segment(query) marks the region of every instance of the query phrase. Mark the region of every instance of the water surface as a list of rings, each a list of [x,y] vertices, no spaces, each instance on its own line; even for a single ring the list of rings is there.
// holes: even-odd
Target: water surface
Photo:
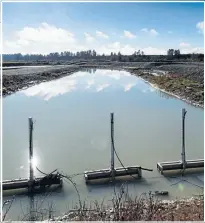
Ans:
[[[142,171],[144,180],[129,185],[130,192],[136,195],[151,190],[168,190],[171,198],[179,196],[183,197],[201,193],[201,189],[191,184],[203,185],[203,174],[186,177],[190,183],[183,181],[178,184],[170,186],[180,180],[162,177],[156,170],[156,163],[162,161],[179,160],[181,152],[181,109],[185,107],[187,111],[186,122],[186,145],[187,159],[203,158],[204,152],[203,148],[204,139],[203,124],[204,120],[203,109],[194,107],[180,100],[171,97],[153,88],[142,80],[124,71],[92,70],[93,71],[78,72],[70,76],[37,85],[7,97],[3,99],[3,180],[10,179],[28,177],[28,117],[34,117],[34,148],[35,164],[43,171],[49,173],[57,168],[67,174],[81,173],[86,170],[106,168],[110,166],[110,113],[114,111],[115,129],[115,147],[124,165],[140,165],[147,168],[153,168],[153,172]],[[82,199],[100,200],[104,197],[109,201],[113,192],[112,185],[96,186],[86,186],[82,175],[74,178]],[[65,182],[62,192],[51,194],[43,204],[48,206],[48,202],[55,201],[56,214],[66,211],[67,205],[78,200],[74,188]],[[18,216],[22,216],[22,209],[26,212],[29,201],[28,196],[17,196],[9,214],[10,219],[17,220]],[[36,195],[35,200],[42,199],[41,195]],[[119,161],[115,160],[116,166],[120,166]],[[36,169],[35,176],[40,175]],[[4,195],[4,200],[8,199],[8,196]]]

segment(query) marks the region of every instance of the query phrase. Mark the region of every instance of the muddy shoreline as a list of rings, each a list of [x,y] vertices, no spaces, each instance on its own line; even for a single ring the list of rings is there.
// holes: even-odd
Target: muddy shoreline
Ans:
[[[154,201],[152,197],[144,200],[132,201],[121,201],[119,206],[114,205],[109,207],[103,206],[95,207],[92,209],[90,208],[82,211],[76,210],[71,210],[62,216],[52,218],[46,221],[92,221],[204,221],[204,198],[195,198],[183,199],[168,201],[164,200]]]
[[[167,77],[163,77],[162,84],[160,78],[161,77],[155,77],[145,74],[140,74],[136,75],[136,76],[140,77],[154,88],[170,96],[181,100],[185,102],[194,106],[204,108],[204,85],[191,82],[189,83],[183,84],[184,79],[178,79],[174,80]],[[175,84],[172,84],[176,82],[179,82],[180,86],[176,86]],[[193,86],[189,85],[193,84]]]
[[[172,68],[170,64],[169,65],[163,64],[161,65],[153,63],[132,63],[134,64],[126,63],[85,63],[81,64],[77,64],[65,66],[53,66],[49,68],[45,68],[40,71],[25,71],[25,70],[21,73],[21,69],[11,70],[3,70],[3,87],[2,91],[3,97],[5,97],[23,89],[25,89],[40,83],[53,80],[67,76],[72,74],[76,72],[88,69],[101,69],[120,70],[124,70],[130,72],[131,74],[141,78],[147,82],[153,87],[165,93],[182,100],[195,106],[204,107],[204,81],[203,74],[204,70],[201,64],[200,69],[194,65],[191,68],[191,72],[187,74],[187,67],[190,68],[190,64],[183,64],[183,66],[179,64],[176,65]],[[178,73],[173,75],[177,65]],[[153,75],[152,72],[158,73],[161,75],[157,76]],[[184,71],[184,67],[186,68]]]

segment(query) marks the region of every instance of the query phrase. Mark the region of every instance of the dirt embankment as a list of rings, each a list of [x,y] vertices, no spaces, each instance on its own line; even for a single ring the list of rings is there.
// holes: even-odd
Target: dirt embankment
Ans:
[[[42,82],[47,81],[53,80],[73,73],[79,71],[83,69],[88,69],[92,68],[99,69],[125,70],[130,72],[134,75],[139,76],[157,87],[182,99],[195,105],[203,107],[204,105],[204,63],[184,63],[152,62],[154,63],[146,62],[113,62],[107,61],[98,63],[91,61],[85,61],[83,62],[78,62],[63,66],[54,66],[42,69],[38,68],[29,69],[3,70],[3,96],[11,94],[17,91],[34,85]],[[151,73],[157,73],[161,76],[156,76]]]
[[[15,70],[7,70],[3,71],[3,82],[2,86],[3,86],[2,92],[3,96],[5,96],[9,95],[18,91],[32,86],[40,83],[57,79],[71,74],[76,72],[80,70],[80,68],[75,66],[72,67],[50,68],[45,69],[45,68],[40,71],[36,71],[34,68],[33,70],[27,69],[29,71],[23,70],[24,71],[21,70],[17,72],[19,69]]]

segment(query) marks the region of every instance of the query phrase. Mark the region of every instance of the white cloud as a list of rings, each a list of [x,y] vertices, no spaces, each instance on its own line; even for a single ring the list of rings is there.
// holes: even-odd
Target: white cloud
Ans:
[[[116,53],[120,52],[125,55],[129,55],[132,54],[139,49],[143,51],[146,55],[153,54],[159,55],[162,54],[166,54],[167,49],[160,48],[152,46],[148,46],[143,48],[139,45],[133,44],[128,44],[124,38],[123,42],[119,41],[103,43],[99,40],[97,42],[93,36],[86,32],[84,34],[85,38],[80,43],[74,33],[69,30],[60,28],[46,23],[42,23],[37,27],[25,27],[10,34],[10,39],[4,39],[3,46],[4,53],[23,53],[21,54],[30,53],[38,53],[45,54],[53,52],[59,52],[70,51],[75,52],[83,50],[96,50],[100,54],[110,54],[111,52]],[[187,52],[202,52],[204,48],[192,48],[184,43],[181,46],[182,49]],[[141,30],[151,35],[156,35],[156,30],[145,28]],[[133,34],[128,31],[124,31],[124,34],[130,37],[133,37]],[[197,26],[202,27],[201,24]],[[102,33],[103,32],[97,31],[98,32]]]
[[[88,33],[85,32],[84,34],[87,42],[93,42],[94,41],[94,37],[93,37]]]
[[[125,55],[130,55],[134,53],[135,51],[139,49],[143,51],[147,55],[162,55],[167,54],[167,49],[151,47],[152,46],[141,48],[139,46],[127,44],[123,44],[119,42],[115,42],[110,44],[104,45],[98,48],[98,52],[102,54],[102,53],[106,54],[110,54],[111,52],[116,53],[120,52]]]
[[[3,46],[4,44],[4,46],[3,50],[4,48],[4,53],[11,53],[20,52],[22,48],[22,46],[18,44],[18,40],[17,42],[15,41],[11,41],[5,40]],[[9,51],[12,50],[14,51]]]
[[[150,31],[146,28],[144,28],[140,30],[141,32],[148,33]]]
[[[16,33],[16,34],[19,39],[20,40],[29,41],[40,42],[38,41],[49,42],[54,42],[65,41],[66,39],[70,41],[74,41],[74,35],[73,33],[63,29],[55,27],[55,26],[47,24],[48,23],[43,22],[38,28],[26,27]]]
[[[192,48],[188,47],[190,48],[184,48],[180,49],[180,51],[182,54],[195,53],[195,54],[200,53],[204,54],[204,48],[200,47],[196,47]]]
[[[159,34],[155,29],[151,29],[150,31],[150,35],[155,36],[159,35]]]
[[[145,55],[163,55],[167,54],[167,50],[166,49],[158,48],[150,47],[146,47],[141,50],[144,51]]]
[[[190,47],[190,44],[185,42],[182,42],[178,45],[181,47]]]
[[[204,21],[200,21],[202,22],[198,22],[196,25],[197,30],[198,28],[199,33],[205,34],[204,33]]]
[[[96,35],[99,37],[107,39],[110,37],[104,33],[100,31],[96,31]]]
[[[119,42],[115,42],[113,43],[112,43],[100,46],[98,49],[98,52],[102,54],[102,53],[106,54],[110,54],[111,52],[116,53],[121,52],[123,54],[133,54],[136,49],[135,47],[128,44],[122,44]]]
[[[124,37],[131,39],[136,38],[136,36],[129,31],[124,30]]]
[[[24,39],[19,39],[18,41],[17,39],[17,44],[21,45],[22,46],[28,46],[29,45],[29,41]]]
[[[150,35],[151,36],[156,36],[160,34],[154,29],[150,29],[144,28],[140,30],[142,31],[140,32],[144,32]]]
[[[25,53],[42,53],[44,54],[52,52],[60,51],[64,51],[66,50],[65,46],[69,46],[71,51],[72,50],[77,50],[75,51],[82,49],[82,45],[81,47],[77,42],[73,33],[68,30],[67,30],[60,28],[55,27],[57,26],[50,25],[46,23],[42,23],[37,27],[25,27],[20,30],[16,31],[12,37],[12,33],[11,35],[11,39],[4,40],[3,47],[4,45],[4,53],[14,53],[18,52]]]
[[[194,48],[192,48],[192,52],[195,53],[200,53],[204,54],[204,48],[196,47]]]

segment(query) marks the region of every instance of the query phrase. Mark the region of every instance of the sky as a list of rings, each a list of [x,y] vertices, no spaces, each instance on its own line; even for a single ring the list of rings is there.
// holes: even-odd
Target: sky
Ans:
[[[204,53],[204,3],[200,2],[196,3],[180,2],[182,3],[141,3],[137,2],[133,3],[79,3],[81,2],[43,3],[38,2],[32,3],[3,2],[3,53],[37,53],[46,54],[52,52],[70,51],[74,52],[84,50],[94,49],[99,53],[109,54],[113,52],[125,54],[131,54],[138,50],[142,50],[147,54],[165,54],[169,48],[180,49],[181,53]]]

